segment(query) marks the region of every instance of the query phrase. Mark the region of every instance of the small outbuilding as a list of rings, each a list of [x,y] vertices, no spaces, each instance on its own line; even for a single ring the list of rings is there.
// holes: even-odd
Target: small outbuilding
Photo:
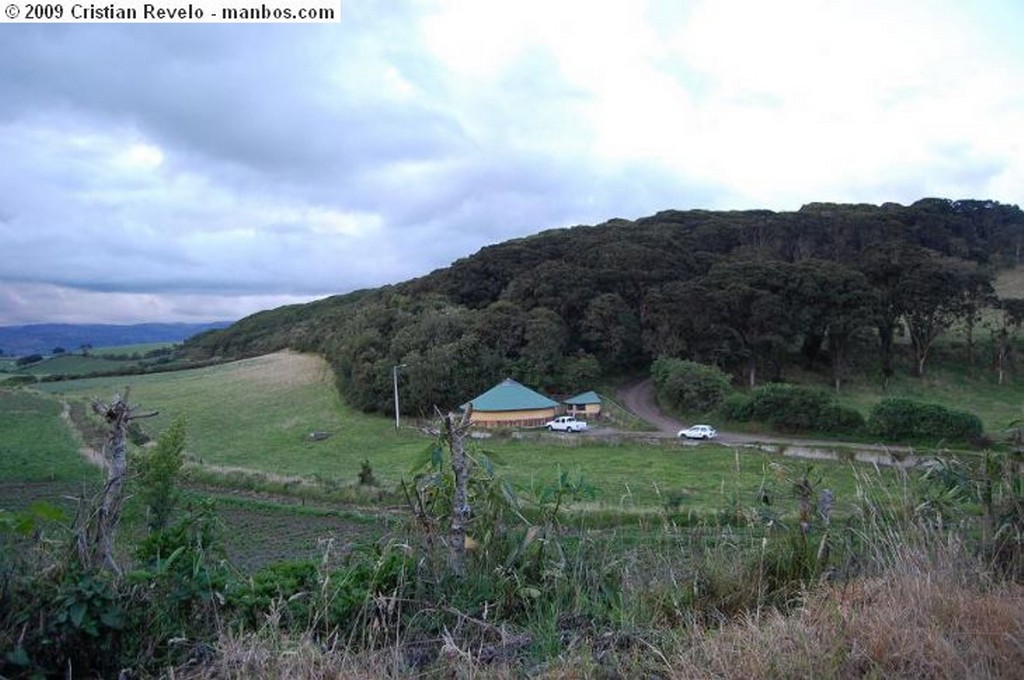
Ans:
[[[463,410],[471,406],[470,422],[474,425],[482,427],[530,427],[541,426],[555,417],[559,404],[555,401],[509,378],[461,406]]]
[[[563,402],[566,410],[566,414],[576,416],[582,418],[588,417],[593,418],[599,418],[602,412],[602,401],[599,395],[593,391],[588,391],[567,399]]]

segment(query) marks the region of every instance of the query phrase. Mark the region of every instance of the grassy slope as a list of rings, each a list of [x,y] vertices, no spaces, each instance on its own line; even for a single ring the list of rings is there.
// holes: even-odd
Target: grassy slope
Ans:
[[[974,364],[968,365],[965,333],[963,327],[954,327],[939,337],[929,355],[925,377],[915,377],[908,336],[896,336],[897,356],[896,374],[884,389],[877,359],[877,350],[872,340],[863,350],[863,355],[854,358],[861,372],[845,380],[838,398],[842,405],[858,409],[866,418],[874,405],[887,396],[902,397],[939,404],[952,409],[971,412],[981,418],[986,433],[996,441],[1002,436],[1009,423],[1024,416],[1024,365],[1017,356],[1017,364],[1010,367],[1004,385],[998,385],[996,373],[993,367],[991,330],[984,324],[994,326],[999,322],[997,313],[988,309],[974,331]],[[1024,267],[1001,272],[994,285],[1000,298],[1024,298]],[[796,366],[787,366],[785,372],[787,380],[827,389],[832,387],[824,370],[812,374]]]
[[[85,379],[42,385],[45,391],[66,393],[73,398],[107,397],[129,385],[132,390],[132,401],[147,409],[160,410],[158,418],[142,422],[147,431],[158,432],[180,414],[188,418],[188,452],[205,463],[249,468],[275,474],[312,475],[355,481],[363,458],[370,458],[378,475],[397,477],[399,460],[410,460],[424,445],[424,440],[411,432],[395,433],[388,420],[351,411],[339,400],[327,365],[315,356],[281,353],[208,368],[152,375]],[[316,430],[334,433],[329,439],[313,443],[307,435]]]
[[[135,354],[142,355],[153,350],[169,348],[177,346],[181,344],[176,342],[155,342],[151,343],[142,343],[127,345],[93,348],[89,353],[94,356],[108,356],[112,355],[117,356],[121,355],[130,356]]]
[[[132,365],[138,362],[120,361],[98,357],[68,354],[55,356],[21,368],[18,372],[35,375],[49,375],[60,374],[79,375],[99,372],[119,370]]]
[[[58,401],[21,390],[0,390],[0,479],[8,481],[37,482],[93,480],[99,478],[99,472],[78,453],[79,446],[69,428],[61,418],[61,406]]]
[[[345,484],[356,482],[362,460],[369,459],[376,476],[388,487],[410,477],[410,466],[431,443],[430,438],[410,429],[395,432],[391,419],[354,412],[339,400],[327,365],[315,356],[281,353],[220,366],[151,376],[88,379],[43,385],[46,391],[64,391],[72,398],[108,397],[128,383],[132,388],[132,400],[144,408],[161,410],[160,416],[144,425],[152,433],[160,430],[179,414],[189,418],[189,453],[206,464],[246,468],[279,475],[315,476]],[[522,441],[494,439],[473,445],[503,463],[500,474],[525,487],[539,489],[553,482],[560,469],[581,474],[599,490],[598,506],[629,509],[661,505],[670,493],[681,497],[683,509],[713,510],[723,508],[737,492],[746,501],[754,497],[765,478],[767,459],[758,453],[742,453],[737,457],[729,449],[713,446],[685,447],[669,441],[659,447],[634,443],[610,445],[579,437],[545,437]],[[825,473],[824,485],[833,487],[841,498],[852,498],[854,482],[844,465],[818,463],[815,468]],[[311,431],[330,431],[332,436],[320,442],[309,441]]]

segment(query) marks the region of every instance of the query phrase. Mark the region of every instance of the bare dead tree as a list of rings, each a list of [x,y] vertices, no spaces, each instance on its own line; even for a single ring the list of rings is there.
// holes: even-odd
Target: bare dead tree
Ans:
[[[132,420],[156,416],[158,412],[140,413],[129,405],[130,388],[126,387],[123,395],[116,395],[110,404],[92,400],[92,410],[103,418],[111,429],[104,445],[104,455],[107,460],[107,481],[95,510],[78,536],[78,552],[83,564],[103,566],[115,574],[120,574],[121,570],[114,557],[113,544],[120,518],[127,467],[127,429]]]
[[[469,465],[465,447],[465,438],[471,424],[470,420],[471,408],[466,408],[457,424],[452,413],[448,413],[443,419],[443,435],[451,453],[454,476],[454,491],[452,501],[452,511],[449,532],[449,572],[460,578],[466,574],[466,528],[471,512],[468,500],[468,491]]]

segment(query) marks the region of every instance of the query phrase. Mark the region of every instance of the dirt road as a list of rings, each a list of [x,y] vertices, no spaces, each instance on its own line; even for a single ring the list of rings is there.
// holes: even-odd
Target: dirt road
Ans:
[[[655,426],[663,433],[675,435],[683,428],[682,423],[667,416],[660,411],[656,402],[654,385],[651,378],[623,387],[618,393],[619,400],[627,409],[640,418]]]
[[[631,412],[659,429],[661,436],[676,436],[679,430],[694,423],[682,423],[662,413],[656,401],[654,386],[651,378],[620,388],[618,395],[620,402]],[[719,431],[716,441],[722,444],[750,444],[757,443],[780,444],[815,447],[824,447],[847,446],[866,451],[885,453],[892,451],[910,451],[903,447],[856,443],[845,443],[834,441],[820,441],[789,437],[755,434],[732,433]]]

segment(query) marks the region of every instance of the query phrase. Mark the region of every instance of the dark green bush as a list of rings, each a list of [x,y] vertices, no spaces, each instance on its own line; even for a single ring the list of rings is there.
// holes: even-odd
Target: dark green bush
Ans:
[[[836,403],[834,395],[823,390],[788,384],[771,383],[757,388],[748,395],[733,395],[722,408],[722,414],[733,420],[742,421],[751,420],[766,423],[779,431],[788,432],[852,432],[861,428],[865,421],[857,411],[843,407]]]
[[[243,618],[250,625],[258,626],[273,608],[276,602],[282,602],[288,618],[282,619],[282,625],[299,627],[303,626],[310,620],[310,593],[317,591],[318,577],[317,563],[311,560],[277,562],[261,569],[252,575],[248,582],[236,582],[227,594],[227,601]]]
[[[0,383],[4,386],[11,387],[19,385],[34,384],[39,381],[37,376],[33,375],[18,374],[7,377],[4,379],[0,379]]]
[[[974,441],[982,435],[983,427],[980,418],[970,413],[951,410],[936,404],[918,402],[910,399],[893,397],[882,400],[873,408],[868,420],[868,430],[874,435],[889,440],[913,438],[945,439],[959,441]]]
[[[651,373],[659,399],[663,405],[681,412],[707,412],[719,406],[725,398],[730,386],[728,376],[716,367],[685,360],[664,357],[658,359],[652,364]]]
[[[728,395],[717,410],[721,416],[729,420],[740,422],[751,420],[751,399],[747,394],[739,393]]]

